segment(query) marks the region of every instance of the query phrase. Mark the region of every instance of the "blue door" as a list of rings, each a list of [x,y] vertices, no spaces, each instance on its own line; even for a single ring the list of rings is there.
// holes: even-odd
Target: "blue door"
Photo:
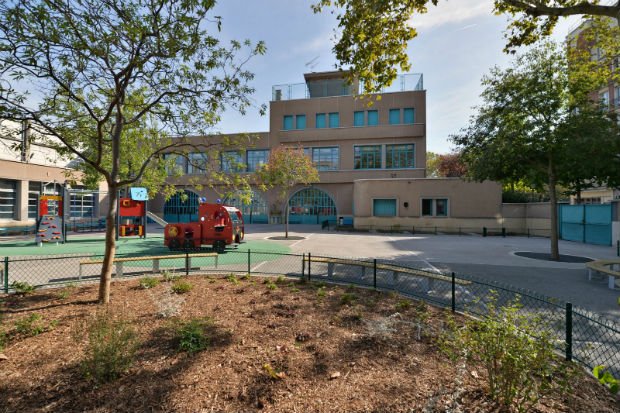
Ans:
[[[560,223],[559,227],[561,239],[600,245],[611,245],[612,239],[612,208],[610,204],[603,204],[599,205],[560,205],[559,212],[559,217]]]

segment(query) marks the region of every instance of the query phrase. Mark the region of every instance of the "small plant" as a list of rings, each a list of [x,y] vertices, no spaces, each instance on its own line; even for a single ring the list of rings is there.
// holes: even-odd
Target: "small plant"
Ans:
[[[290,292],[295,293],[297,293],[301,291],[299,290],[301,289],[295,287],[291,288]]]
[[[86,325],[84,330],[87,336],[86,355],[82,363],[83,372],[86,377],[100,383],[108,382],[116,379],[130,367],[133,362],[138,345],[137,335],[131,323],[122,318],[116,318],[106,311],[100,311]]]
[[[66,285],[65,286],[65,287],[58,291],[57,296],[57,298],[63,300],[69,298],[73,293],[77,287],[78,286],[74,283],[70,283]]]
[[[411,302],[410,300],[402,299],[398,301],[395,307],[397,311],[401,312],[406,311],[411,307]]]
[[[278,288],[276,284],[271,281],[270,281],[266,283],[266,287],[270,290],[276,290]]]
[[[282,275],[278,276],[275,282],[277,284],[282,284],[286,282],[286,278]]]
[[[147,276],[141,279],[139,284],[141,289],[150,289],[155,287],[159,284],[159,280],[156,278]]]
[[[173,282],[179,279],[180,277],[179,275],[173,274],[175,273],[168,270],[164,270],[163,272],[162,270],[162,277],[165,283],[166,282]]]
[[[15,332],[21,335],[30,337],[31,336],[35,336],[45,332],[53,330],[57,324],[57,321],[54,321],[47,323],[41,314],[33,313],[15,322]]]
[[[235,274],[230,273],[226,278],[227,281],[230,282],[234,285],[239,285],[239,280],[235,275]]]
[[[280,380],[285,378],[286,374],[283,372],[278,372],[268,363],[267,363],[263,365],[264,372],[265,371],[269,377],[275,380]]]
[[[184,294],[189,292],[193,289],[193,285],[190,283],[186,281],[182,280],[176,280],[172,285],[171,289],[173,293],[180,294]]]
[[[24,296],[27,295],[31,294],[35,291],[36,287],[31,285],[26,282],[14,281],[10,284],[11,290],[12,288],[15,293],[15,294]]]
[[[320,301],[321,300],[325,298],[327,293],[326,292],[326,287],[322,286],[324,287],[319,287],[317,291],[317,297]]]
[[[180,351],[184,351],[192,354],[207,349],[211,343],[211,330],[214,324],[212,319],[208,317],[202,318],[194,318],[188,321],[180,322],[176,329],[176,338],[178,342],[178,347]]]
[[[611,393],[616,394],[620,389],[620,381],[614,377],[612,373],[606,369],[606,367],[602,365],[597,365],[592,371],[595,378],[603,385],[609,389]]]
[[[0,330],[0,352],[2,352],[6,346],[8,342],[8,335],[5,330]]]
[[[340,298],[340,304],[344,306],[344,305],[349,306],[353,304],[358,298],[355,294],[351,293],[343,293],[341,297]]]
[[[251,278],[250,274],[247,274],[247,273],[243,275],[239,278],[242,280],[249,280]]]

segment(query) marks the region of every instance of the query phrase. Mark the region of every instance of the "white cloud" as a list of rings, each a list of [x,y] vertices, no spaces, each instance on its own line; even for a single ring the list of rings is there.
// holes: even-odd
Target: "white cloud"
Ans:
[[[415,14],[409,19],[409,24],[420,31],[432,29],[447,24],[459,23],[485,15],[490,16],[493,10],[493,2],[490,0],[459,0],[453,1],[441,0],[438,6],[429,6],[427,14]]]

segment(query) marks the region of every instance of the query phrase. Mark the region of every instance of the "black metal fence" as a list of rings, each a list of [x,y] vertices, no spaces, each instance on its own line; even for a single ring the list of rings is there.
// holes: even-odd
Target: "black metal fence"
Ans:
[[[382,290],[393,291],[443,307],[475,316],[483,316],[487,313],[490,296],[494,296],[495,304],[501,306],[518,300],[522,306],[522,311],[540,316],[544,321],[545,327],[555,338],[558,349],[564,353],[567,359],[576,361],[590,368],[602,364],[609,368],[616,378],[620,376],[620,326],[593,313],[573,306],[569,303],[532,292],[464,274],[443,273],[419,267],[420,263],[381,259],[367,259],[321,256],[310,254],[289,254],[253,251],[231,251],[215,256],[195,256],[196,251],[171,253],[164,258],[149,258],[145,256],[116,256],[131,259],[115,265],[115,277],[119,278],[156,273],[173,272],[178,274],[203,273],[235,273],[255,275],[282,275],[332,283],[355,285]],[[96,281],[101,271],[102,256],[74,254],[30,257],[4,257],[0,270],[0,289],[9,294],[13,290],[14,282],[23,282],[37,286],[60,286],[70,283]]]

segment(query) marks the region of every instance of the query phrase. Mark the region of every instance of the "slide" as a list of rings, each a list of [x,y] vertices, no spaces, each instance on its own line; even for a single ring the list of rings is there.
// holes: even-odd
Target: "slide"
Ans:
[[[36,240],[37,244],[46,243],[64,243],[64,238],[62,230],[62,218],[57,216],[43,216],[38,225],[36,235]]]
[[[167,222],[158,216],[153,213],[149,211],[146,212],[147,217],[151,219],[163,227],[164,227],[169,223]]]

